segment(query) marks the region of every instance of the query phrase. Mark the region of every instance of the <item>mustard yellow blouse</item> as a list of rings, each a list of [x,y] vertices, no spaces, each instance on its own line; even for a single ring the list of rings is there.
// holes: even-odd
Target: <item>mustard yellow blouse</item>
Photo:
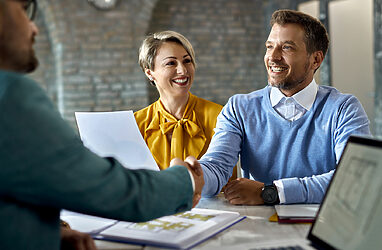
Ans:
[[[216,119],[222,108],[221,105],[196,97],[190,93],[189,99],[182,119],[178,120],[172,115],[165,110],[160,100],[141,110],[135,112],[135,118],[141,133],[153,156],[161,170],[168,168],[171,160],[176,157],[183,159],[190,155],[200,159],[202,155],[206,152],[214,132],[213,130],[216,124]],[[167,134],[172,133],[171,143],[168,139]]]

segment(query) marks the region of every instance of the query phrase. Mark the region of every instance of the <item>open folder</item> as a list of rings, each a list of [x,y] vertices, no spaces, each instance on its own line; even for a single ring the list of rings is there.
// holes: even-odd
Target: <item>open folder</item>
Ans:
[[[65,211],[61,212],[61,219],[69,223],[74,230],[90,234],[93,238],[97,239],[143,245],[148,245],[167,248],[182,249],[187,249],[197,245],[245,218],[236,212],[194,208],[190,211],[163,217],[143,223],[135,223],[112,220]]]

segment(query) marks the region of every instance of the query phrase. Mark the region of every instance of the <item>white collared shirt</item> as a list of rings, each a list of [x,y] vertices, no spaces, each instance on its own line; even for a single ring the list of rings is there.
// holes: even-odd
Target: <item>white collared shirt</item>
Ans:
[[[307,87],[306,87],[297,93],[290,97],[286,97],[278,88],[274,87],[271,88],[270,95],[271,105],[277,112],[281,116],[285,119],[291,121],[295,121],[304,115],[312,106],[315,100],[318,91],[318,87],[314,79]]]
[[[270,93],[270,99],[272,107],[276,110],[277,113],[285,119],[291,121],[295,121],[302,117],[307,111],[311,109],[317,95],[318,87],[314,79],[307,87],[290,97],[286,97],[278,88],[272,86]],[[285,203],[285,196],[283,184],[281,180],[276,180],[273,182],[276,187],[278,191],[279,196],[280,204]]]

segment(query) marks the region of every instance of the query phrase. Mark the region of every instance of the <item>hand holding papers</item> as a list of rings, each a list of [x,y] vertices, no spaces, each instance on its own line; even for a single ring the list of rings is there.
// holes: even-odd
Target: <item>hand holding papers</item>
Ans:
[[[95,153],[102,157],[115,157],[124,167],[131,169],[141,169],[160,170],[141,135],[137,125],[132,111],[117,111],[115,112],[75,112],[75,115],[80,135],[80,136],[85,146]]]

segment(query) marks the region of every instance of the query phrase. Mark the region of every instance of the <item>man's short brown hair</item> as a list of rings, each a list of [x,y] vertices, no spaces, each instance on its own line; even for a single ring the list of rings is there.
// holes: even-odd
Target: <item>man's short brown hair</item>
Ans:
[[[313,17],[302,12],[291,10],[276,10],[272,15],[270,23],[271,27],[275,24],[284,25],[289,23],[298,24],[304,29],[305,33],[305,43],[307,51],[310,54],[316,51],[322,51],[324,56],[326,55],[328,49],[329,43],[329,37],[325,27],[319,20]]]

